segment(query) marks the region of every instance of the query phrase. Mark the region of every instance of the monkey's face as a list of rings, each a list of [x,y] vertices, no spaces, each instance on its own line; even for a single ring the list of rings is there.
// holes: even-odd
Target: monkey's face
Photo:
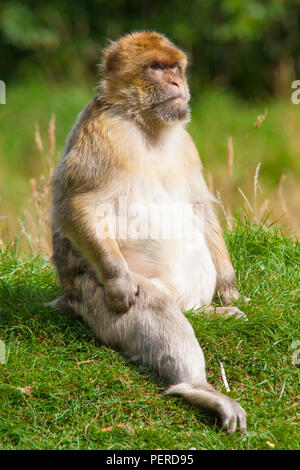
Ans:
[[[156,59],[149,64],[145,69],[146,82],[148,82],[144,99],[145,103],[149,102],[149,111],[153,113],[158,118],[166,122],[172,122],[176,120],[186,120],[189,116],[189,109],[188,104],[190,96],[182,66],[177,62],[170,63],[163,60]]]
[[[174,46],[167,38],[160,34],[153,32],[140,32],[127,35],[110,45],[104,52],[104,61],[103,65],[104,79],[100,85],[100,89],[110,104],[116,105],[132,116],[148,121],[155,120],[171,123],[177,120],[187,121],[189,117],[189,108],[188,104],[190,96],[185,75],[187,60],[185,54]]]

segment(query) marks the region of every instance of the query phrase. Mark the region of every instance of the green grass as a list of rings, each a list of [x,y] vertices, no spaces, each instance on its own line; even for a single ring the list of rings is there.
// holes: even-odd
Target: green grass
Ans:
[[[192,447],[199,449],[295,449],[299,447],[299,428],[296,423],[296,405],[300,370],[291,362],[291,343],[299,339],[299,245],[272,229],[268,230],[239,223],[235,231],[227,235],[227,241],[238,276],[239,289],[242,296],[250,297],[250,303],[236,302],[248,315],[248,322],[231,319],[214,319],[191,311],[187,315],[205,352],[209,380],[220,390],[224,391],[218,361],[223,361],[231,391],[230,395],[239,401],[248,412],[248,435],[226,435],[218,429],[215,418],[177,398],[162,396],[163,384],[157,383],[147,371],[137,369],[118,353],[101,345],[83,323],[57,313],[42,304],[54,298],[60,290],[51,265],[41,257],[21,257],[13,249],[6,249],[1,253],[0,339],[6,343],[7,363],[0,366],[0,448],[5,449],[188,449]]]

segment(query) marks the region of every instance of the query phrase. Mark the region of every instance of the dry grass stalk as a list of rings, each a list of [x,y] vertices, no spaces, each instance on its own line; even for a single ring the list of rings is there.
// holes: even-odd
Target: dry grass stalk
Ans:
[[[41,154],[43,154],[44,150],[42,139],[41,137],[38,123],[35,123],[35,131],[34,136],[35,138],[35,142]]]
[[[54,114],[53,114],[50,121],[48,131],[48,139],[49,155],[48,162],[50,168],[52,164],[55,152],[56,143],[55,132],[55,128],[56,118]]]
[[[220,193],[219,191],[216,192],[217,198],[217,199],[224,215],[226,223],[227,229],[230,231],[232,231],[233,227],[231,219],[225,208],[221,198]]]
[[[257,200],[257,193],[258,181],[258,177],[261,165],[261,162],[259,162],[256,168],[254,178],[254,194],[255,204]]]
[[[234,155],[233,142],[232,137],[228,137],[227,144],[228,157],[227,158],[227,167],[228,175],[231,179],[233,171]]]
[[[269,207],[269,199],[265,199],[261,206],[260,207],[258,213],[258,218],[259,220],[263,220],[265,214]]]
[[[267,115],[268,111],[266,108],[265,111],[263,115],[261,115],[257,116],[257,119],[255,125],[254,123],[254,128],[257,129],[261,126],[262,123],[265,119]]]
[[[244,193],[240,187],[238,187],[238,190],[242,196],[244,200],[252,215],[254,214],[254,211],[249,201]]]
[[[24,221],[21,221],[21,233],[25,236],[32,251],[36,254],[43,252],[49,257],[51,256],[51,249],[49,223],[49,211],[51,203],[51,179],[53,174],[55,163],[55,151],[56,147],[55,130],[55,116],[52,114],[48,129],[48,153],[44,151],[44,144],[40,132],[38,124],[35,125],[35,131],[34,135],[36,144],[46,163],[46,174],[42,174],[38,179],[33,178],[29,181],[31,198],[30,201],[33,209],[25,212]]]
[[[257,207],[257,197],[258,179],[259,173],[261,165],[261,162],[259,162],[256,168],[254,176],[254,181],[253,185],[254,189],[254,210],[255,218],[257,219],[258,214]]]

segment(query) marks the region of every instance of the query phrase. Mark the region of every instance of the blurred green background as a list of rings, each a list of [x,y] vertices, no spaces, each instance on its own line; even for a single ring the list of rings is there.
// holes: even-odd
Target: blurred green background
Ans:
[[[300,107],[291,103],[291,82],[300,77],[300,0],[239,1],[235,0],[167,0],[163,1],[87,0],[55,0],[51,2],[0,0],[0,79],[5,81],[7,90],[6,105],[0,105],[0,178],[1,189],[0,214],[9,218],[0,221],[0,237],[11,236],[17,231],[19,217],[30,204],[29,179],[46,170],[43,158],[35,143],[34,132],[38,123],[46,154],[48,125],[52,115],[56,115],[56,158],[61,154],[65,139],[78,113],[94,95],[99,75],[98,65],[101,59],[101,50],[107,43],[132,30],[153,29],[163,33],[188,53],[190,60],[189,80],[192,92],[192,120],[190,131],[200,151],[212,191],[218,191],[228,212],[245,202],[237,188],[241,187],[251,205],[253,201],[253,179],[257,165],[261,162],[259,194],[259,202],[294,229],[299,229],[300,119]],[[234,161],[232,175],[228,184],[227,153],[227,138],[233,137]],[[253,128],[258,115],[263,115],[267,108],[266,118],[259,128]]]

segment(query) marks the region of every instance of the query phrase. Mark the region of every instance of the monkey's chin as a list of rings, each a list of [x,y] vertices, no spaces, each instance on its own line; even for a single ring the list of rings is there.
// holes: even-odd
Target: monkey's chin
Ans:
[[[164,122],[168,124],[172,124],[176,121],[188,122],[190,119],[190,110],[187,102],[180,98],[176,98],[176,99],[168,101],[159,105],[155,108],[154,112],[157,118]]]

